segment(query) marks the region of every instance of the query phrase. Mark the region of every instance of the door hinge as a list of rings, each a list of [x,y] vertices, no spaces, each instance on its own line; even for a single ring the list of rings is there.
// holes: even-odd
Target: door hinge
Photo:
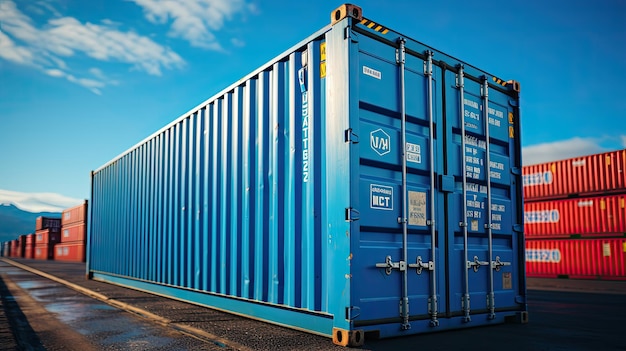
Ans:
[[[349,129],[345,130],[345,142],[350,142],[354,144],[360,143],[359,142],[359,137],[358,135],[354,133],[352,128],[347,128]]]
[[[345,215],[346,221],[352,222],[360,219],[360,212],[357,210],[353,208],[346,208],[345,211]]]
[[[350,307],[346,307],[346,319],[350,321],[351,321],[359,317],[360,315],[360,307],[356,306],[352,306]]]

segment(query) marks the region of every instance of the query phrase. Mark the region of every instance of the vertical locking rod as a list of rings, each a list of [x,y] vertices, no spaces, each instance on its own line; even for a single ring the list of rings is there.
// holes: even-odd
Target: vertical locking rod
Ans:
[[[467,205],[467,173],[466,168],[467,164],[466,157],[466,139],[464,97],[464,69],[463,65],[459,65],[458,72],[458,85],[460,97],[460,117],[461,131],[462,149],[461,153],[462,159],[462,169],[463,191],[462,195],[463,203],[463,213],[462,215],[463,221],[461,225],[463,232],[464,256],[463,260],[464,282],[464,291],[462,305],[464,316],[463,318],[464,322],[471,322],[470,311],[469,278],[469,269],[467,268],[468,256],[468,228]]]

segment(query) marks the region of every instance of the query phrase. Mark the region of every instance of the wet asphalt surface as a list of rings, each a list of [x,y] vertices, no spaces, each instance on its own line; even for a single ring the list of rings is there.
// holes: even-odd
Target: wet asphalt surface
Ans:
[[[309,334],[105,283],[84,279],[84,264],[13,259],[18,262],[81,286],[116,301],[155,314],[144,315],[128,312],[113,304],[92,298],[51,280],[0,261],[0,301],[5,312],[0,311],[0,350],[28,349],[39,350],[279,350],[338,350],[345,349],[332,344],[329,338]],[[529,279],[529,324],[507,324],[380,340],[367,340],[362,349],[369,350],[626,350],[626,282],[583,281],[543,279]],[[7,324],[13,333],[7,332]]]

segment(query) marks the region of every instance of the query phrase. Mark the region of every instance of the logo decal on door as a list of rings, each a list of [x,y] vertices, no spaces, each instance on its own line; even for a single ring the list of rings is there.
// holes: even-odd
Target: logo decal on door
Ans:
[[[370,184],[370,206],[372,209],[387,210],[393,210],[393,187],[389,186],[374,184]]]
[[[380,129],[375,130],[370,133],[370,145],[373,150],[378,154],[382,156],[390,152],[390,137],[384,130]]]

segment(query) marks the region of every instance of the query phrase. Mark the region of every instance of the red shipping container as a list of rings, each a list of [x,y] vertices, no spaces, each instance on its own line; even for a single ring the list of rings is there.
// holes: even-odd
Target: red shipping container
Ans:
[[[25,253],[24,258],[31,259],[35,258],[35,244],[33,243],[34,244],[27,243],[25,247]]]
[[[11,250],[10,257],[14,258],[19,257],[18,253],[19,249],[19,243],[18,239],[15,239],[11,241]]]
[[[626,149],[610,152],[523,167],[524,201],[532,201],[565,198],[571,195],[584,196],[626,192]]]
[[[87,213],[88,207],[88,203],[86,199],[83,204],[67,209],[62,212],[62,226],[82,222],[86,222],[88,214]]]
[[[45,260],[49,260],[53,259],[53,252],[54,244],[36,244],[35,247],[35,253],[34,258],[36,259]]]
[[[525,219],[524,231],[527,238],[550,238],[569,237],[575,235],[583,237],[614,236],[624,236],[626,232],[626,195],[612,195],[614,196],[594,197],[524,203]]]
[[[526,241],[526,271],[528,277],[545,277],[549,278],[562,277],[585,279],[626,280],[626,238],[614,239],[582,239],[530,240]]]
[[[55,245],[54,252],[54,260],[62,261],[81,262],[85,262],[85,243],[81,241],[74,242],[60,243]]]
[[[86,236],[86,226],[85,222],[76,223],[68,226],[63,226],[61,231],[60,242],[77,242],[75,241],[85,242]]]
[[[36,238],[36,234],[32,233],[33,234],[27,234],[26,237],[26,243],[27,245],[30,244],[34,245],[35,243]]]
[[[53,230],[55,229],[44,229],[42,230],[38,230],[35,232],[36,238],[35,236],[35,241],[36,245],[47,244],[52,244],[56,243],[60,241],[60,232],[56,231]]]
[[[61,224],[61,218],[45,217],[41,216],[36,218],[36,230],[40,230],[52,228],[56,228],[57,231],[60,230]]]

